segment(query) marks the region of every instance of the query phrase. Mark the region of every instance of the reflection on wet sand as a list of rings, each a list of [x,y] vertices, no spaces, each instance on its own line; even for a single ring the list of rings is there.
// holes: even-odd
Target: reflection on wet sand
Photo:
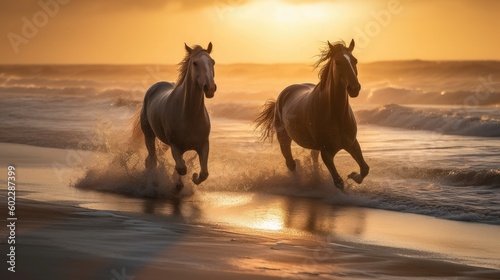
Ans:
[[[101,210],[123,211],[150,214],[180,223],[212,226],[232,229],[236,232],[253,234],[258,233],[272,236],[297,237],[303,240],[318,241],[325,243],[334,243],[338,241],[387,246],[412,250],[409,255],[418,256],[423,252],[434,252],[443,259],[459,259],[463,263],[499,267],[494,263],[500,260],[497,255],[500,245],[495,241],[500,232],[496,226],[450,221],[412,214],[326,203],[322,200],[248,192],[204,192],[200,191],[191,196],[185,197],[156,199],[146,198],[133,198],[100,193],[91,196],[96,202],[82,203],[83,207]],[[449,232],[461,233],[450,237]]]
[[[335,234],[363,235],[365,225],[365,215],[363,209],[324,204],[321,200],[290,197],[256,193],[226,192],[206,192],[195,196],[183,199],[170,200],[160,203],[152,201],[145,204],[144,213],[160,213],[164,215],[176,215],[187,217],[192,221],[197,223],[216,224],[256,230],[272,231],[285,233],[322,235],[323,236]],[[193,209],[199,210],[198,214],[193,216]],[[346,215],[350,219],[344,219]]]
[[[196,194],[190,197],[150,198],[132,198],[100,193],[100,202],[83,203],[81,206],[99,210],[112,210],[161,215],[195,223],[210,224],[217,224],[257,230],[274,231],[301,234],[328,235],[337,233],[355,235],[362,235],[364,231],[364,209],[338,206],[325,204],[319,200],[253,193],[229,192],[205,192]],[[346,214],[350,219],[345,219]]]
[[[284,218],[286,227],[292,229],[300,230],[316,234],[327,235],[334,234],[338,231],[355,235],[361,235],[364,231],[365,226],[364,219],[364,212],[360,209],[350,209],[349,212],[350,221],[336,219],[344,216],[340,213],[347,210],[343,207],[330,205],[326,205],[316,199],[298,200],[291,198],[286,198],[286,213],[288,213]]]

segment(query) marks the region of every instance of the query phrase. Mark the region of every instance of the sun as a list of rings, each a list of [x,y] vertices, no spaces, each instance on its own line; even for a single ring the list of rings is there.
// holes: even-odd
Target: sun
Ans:
[[[306,28],[319,23],[328,21],[339,16],[336,9],[332,9],[333,4],[323,3],[312,3],[292,4],[277,0],[271,0],[267,1],[257,1],[251,2],[236,10],[232,14],[234,19],[243,21],[254,24],[258,24],[259,30],[263,32],[267,31],[271,28],[276,31],[279,26],[279,31],[286,32],[304,32]]]
[[[245,61],[261,61],[265,63],[285,63],[304,62],[311,63],[323,43],[328,40],[333,41],[352,38],[353,23],[361,16],[366,9],[356,1],[352,2],[337,1],[273,0],[255,0],[231,7],[218,13],[218,17],[213,17],[214,10],[205,10],[204,18],[215,19],[214,26],[218,26],[214,34],[219,42],[230,42],[229,46],[224,55],[231,56],[229,60],[238,62]],[[244,54],[246,59],[237,58]]]
[[[265,10],[265,16],[269,18],[270,20],[280,24],[294,24],[302,22],[302,23],[307,22],[306,23],[326,21],[331,15],[332,17],[331,10],[327,9],[324,4],[309,4],[293,5],[285,3],[281,1],[276,0],[274,1],[266,1],[265,5],[267,6]]]

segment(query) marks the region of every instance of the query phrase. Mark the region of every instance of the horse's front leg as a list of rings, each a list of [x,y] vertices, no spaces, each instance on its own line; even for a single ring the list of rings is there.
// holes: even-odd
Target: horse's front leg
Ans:
[[[171,145],[171,149],[172,155],[175,161],[175,168],[178,174],[182,176],[182,175],[186,175],[187,171],[187,168],[183,159],[183,153],[180,149],[173,145]]]
[[[352,145],[348,148],[345,150],[353,157],[360,167],[360,174],[353,172],[349,175],[348,174],[348,178],[352,179],[358,184],[362,183],[363,179],[368,175],[369,171],[369,167],[365,161],[363,157],[361,149],[359,143],[356,139]]]
[[[183,159],[183,153],[180,149],[173,145],[170,145],[171,149],[172,155],[175,161],[175,168],[177,175],[178,173],[176,180],[176,189],[179,190],[183,188],[183,185],[181,176],[186,174],[187,172],[187,168]]]
[[[209,145],[209,141],[207,140],[202,146],[201,148],[196,150],[198,154],[201,168],[199,175],[196,173],[193,174],[192,181],[197,185],[201,183],[207,179],[209,175],[208,170],[208,165]]]
[[[324,163],[328,169],[333,179],[335,186],[341,190],[342,192],[344,189],[344,183],[342,179],[338,173],[334,164],[333,158],[335,155],[335,153],[331,153],[324,150],[322,150],[321,153],[321,157]]]

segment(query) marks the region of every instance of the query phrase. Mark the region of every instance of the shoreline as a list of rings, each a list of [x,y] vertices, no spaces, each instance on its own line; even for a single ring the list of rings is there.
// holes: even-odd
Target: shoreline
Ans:
[[[499,244],[479,244],[477,239],[494,240],[498,226],[442,220],[426,216],[351,206],[324,204],[318,199],[290,197],[274,194],[250,192],[214,192],[199,190],[179,204],[167,199],[133,198],[111,193],[79,190],[68,185],[76,172],[70,164],[63,169],[63,180],[59,180],[51,165],[54,161],[64,163],[75,151],[69,150],[0,143],[1,167],[5,171],[7,164],[15,163],[18,177],[17,204],[18,222],[15,278],[5,268],[0,273],[1,279],[36,279],[41,276],[49,276],[53,279],[111,279],[123,274],[138,279],[154,279],[167,275],[177,278],[202,279],[339,279],[393,278],[400,279],[422,277],[442,279],[500,279],[500,270],[465,264],[466,260],[439,253],[460,248],[460,254],[478,254],[477,245],[492,250]],[[8,245],[3,237],[0,244],[2,260],[6,257]],[[6,202],[6,189],[1,189],[0,199]],[[3,174],[0,180],[4,184],[6,180]]]
[[[134,276],[138,279],[149,279],[166,274],[194,279],[283,279],[282,277],[294,279],[335,279],[340,276],[353,279],[397,277],[401,278],[420,277],[498,279],[500,271],[442,261],[401,256],[404,251],[388,247],[333,241],[324,244],[315,240],[286,239],[280,234],[239,233],[229,228],[187,224],[165,216],[96,210],[74,206],[19,199],[19,219],[23,226],[18,231],[17,259],[19,264],[15,277],[2,279],[30,279],[35,276],[46,275],[56,279],[111,279],[115,273]],[[3,241],[0,247],[4,253],[6,245]],[[4,269],[0,275],[11,276]]]

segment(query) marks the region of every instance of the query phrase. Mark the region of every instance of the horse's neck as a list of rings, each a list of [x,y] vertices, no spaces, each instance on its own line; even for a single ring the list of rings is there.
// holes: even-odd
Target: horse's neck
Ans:
[[[183,111],[186,115],[186,116],[195,118],[204,113],[205,104],[204,103],[204,95],[203,90],[199,87],[197,83],[189,80],[191,79],[185,79],[180,86],[182,95],[182,101]]]
[[[349,100],[344,88],[339,81],[338,83],[332,78],[327,81],[321,86],[316,88],[315,101],[316,105],[323,111],[328,113],[328,114],[333,120],[343,122],[347,114],[349,114]],[[330,77],[332,75],[328,74]]]

